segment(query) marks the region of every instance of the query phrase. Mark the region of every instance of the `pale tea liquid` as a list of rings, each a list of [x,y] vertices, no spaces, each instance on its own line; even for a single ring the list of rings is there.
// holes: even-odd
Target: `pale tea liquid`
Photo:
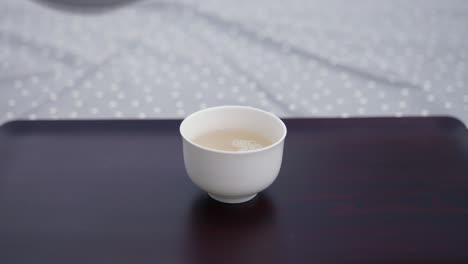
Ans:
[[[244,130],[234,129],[225,129],[219,130],[211,131],[201,135],[193,140],[195,143],[208,148],[225,151],[246,151],[258,149],[266,147],[274,143],[273,142],[260,134]]]

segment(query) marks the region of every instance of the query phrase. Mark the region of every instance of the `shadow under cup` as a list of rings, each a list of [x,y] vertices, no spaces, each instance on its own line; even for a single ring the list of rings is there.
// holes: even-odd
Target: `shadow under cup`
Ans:
[[[280,119],[271,113],[255,108],[240,106],[221,106],[198,111],[187,117],[180,126],[180,130],[183,140],[184,161],[187,173],[194,183],[209,194],[213,198],[219,201],[229,203],[238,203],[247,201],[254,198],[256,194],[269,186],[276,178],[279,172],[282,160],[284,140],[287,132],[286,127]],[[226,129],[236,129],[249,131],[259,134],[273,142],[273,144],[263,148],[246,151],[226,151],[211,149],[194,143],[193,139],[205,133]]]

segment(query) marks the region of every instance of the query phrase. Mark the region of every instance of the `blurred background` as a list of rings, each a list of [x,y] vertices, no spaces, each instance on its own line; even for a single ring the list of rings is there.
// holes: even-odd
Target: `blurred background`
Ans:
[[[182,118],[194,111],[208,107],[227,104],[248,105],[271,111],[283,117],[423,116],[434,115],[452,115],[468,123],[468,1],[462,0],[288,0],[174,0],[170,1],[130,0],[1,0],[0,5],[0,123],[15,119],[39,119]]]

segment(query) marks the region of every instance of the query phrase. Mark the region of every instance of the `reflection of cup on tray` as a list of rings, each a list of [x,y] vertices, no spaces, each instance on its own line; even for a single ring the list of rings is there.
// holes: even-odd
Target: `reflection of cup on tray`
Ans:
[[[285,124],[276,116],[268,112],[250,107],[238,106],[220,106],[199,111],[192,114],[183,121],[180,127],[180,132],[183,138],[183,150],[185,166],[189,176],[194,183],[209,194],[213,198],[219,201],[229,203],[239,203],[247,201],[255,197],[257,193],[265,189],[274,181],[278,174],[281,166],[283,151],[284,140],[287,132]]]
[[[256,198],[248,203],[229,205],[222,204],[210,198],[203,194],[192,200],[191,208],[187,222],[186,244],[185,251],[185,260],[180,263],[196,264],[217,263],[288,263],[284,256],[284,249],[282,233],[278,222],[274,199],[266,192],[258,194]]]

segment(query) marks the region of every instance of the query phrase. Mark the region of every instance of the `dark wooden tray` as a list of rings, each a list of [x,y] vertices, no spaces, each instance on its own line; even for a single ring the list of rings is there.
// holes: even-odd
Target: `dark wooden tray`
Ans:
[[[464,125],[454,118],[434,118],[300,119],[286,120],[289,132],[286,142],[284,160],[280,175],[272,186],[252,201],[241,205],[225,205],[212,200],[191,183],[184,170],[177,120],[138,121],[20,121],[9,123],[0,128],[0,264],[29,263],[98,263],[161,264],[186,263],[468,263],[468,134]]]

